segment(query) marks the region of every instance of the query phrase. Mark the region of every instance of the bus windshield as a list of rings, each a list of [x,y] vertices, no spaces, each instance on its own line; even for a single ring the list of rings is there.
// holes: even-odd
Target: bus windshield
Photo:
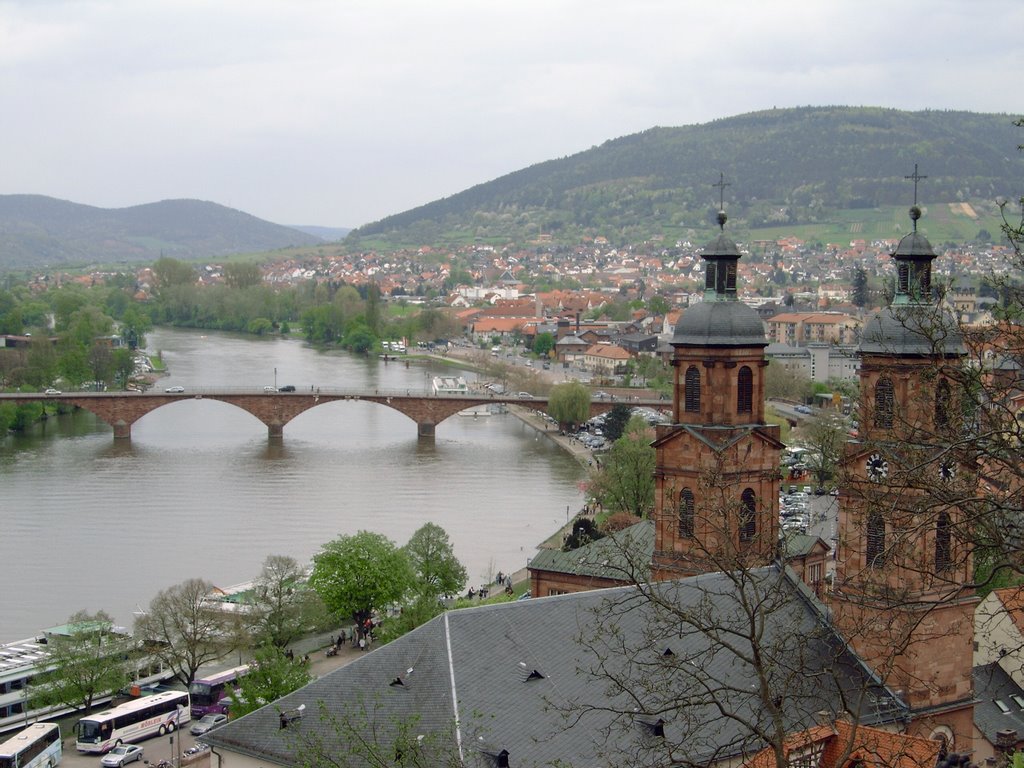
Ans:
[[[200,706],[206,706],[215,702],[217,700],[213,697],[212,686],[208,683],[200,681],[194,681],[189,686],[189,691],[193,707]]]

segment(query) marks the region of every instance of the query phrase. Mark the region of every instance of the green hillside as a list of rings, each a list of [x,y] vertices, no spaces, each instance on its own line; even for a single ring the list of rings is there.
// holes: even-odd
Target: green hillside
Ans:
[[[791,235],[827,242],[896,237],[908,230],[906,211],[913,200],[913,185],[903,177],[912,173],[916,162],[925,178],[921,183],[918,200],[928,209],[929,236],[936,241],[973,239],[981,229],[998,232],[997,196],[1015,197],[1020,194],[1024,160],[1016,148],[1024,137],[1008,115],[944,111],[907,112],[880,108],[808,107],[752,113],[700,125],[653,129],[613,140],[572,156],[542,163],[354,230],[348,242],[382,247],[428,243],[523,242],[540,237],[566,243],[600,235],[615,243],[633,243],[659,236],[669,241],[709,235],[718,205],[717,182],[722,172],[728,185],[724,197],[734,231],[752,240]]]

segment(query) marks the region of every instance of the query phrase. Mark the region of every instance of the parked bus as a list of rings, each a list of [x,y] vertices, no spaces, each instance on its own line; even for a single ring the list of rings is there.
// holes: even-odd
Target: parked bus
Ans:
[[[164,735],[192,719],[188,692],[168,691],[142,697],[101,712],[83,718],[76,724],[76,749],[81,752],[105,753],[115,746],[124,743],[134,743],[155,734]]]
[[[190,684],[189,689],[193,717],[199,718],[207,714],[227,714],[228,703],[226,699],[234,694],[240,677],[244,676],[249,670],[249,665],[242,665],[205,678],[197,679]]]
[[[0,768],[55,768],[62,761],[62,744],[58,723],[35,723],[0,744]]]

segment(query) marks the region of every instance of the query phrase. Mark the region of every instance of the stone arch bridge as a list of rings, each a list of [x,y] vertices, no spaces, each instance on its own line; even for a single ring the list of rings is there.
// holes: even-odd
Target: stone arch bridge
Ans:
[[[151,392],[81,392],[54,394],[34,393],[0,393],[0,402],[58,402],[88,410],[112,427],[115,439],[130,439],[132,424],[151,411],[167,405],[193,399],[204,399],[224,402],[249,412],[267,426],[269,439],[281,439],[285,425],[301,413],[327,403],[348,400],[371,402],[399,411],[416,423],[419,437],[433,438],[438,423],[464,409],[500,403],[520,406],[546,413],[548,402],[546,397],[524,397],[486,393],[466,394],[446,394],[414,393],[409,390],[371,391],[324,388],[308,392],[272,392],[217,388],[193,389],[181,393]],[[607,411],[619,402],[658,409],[670,408],[670,404],[662,400],[640,399],[627,400],[609,398],[590,402],[591,416]]]

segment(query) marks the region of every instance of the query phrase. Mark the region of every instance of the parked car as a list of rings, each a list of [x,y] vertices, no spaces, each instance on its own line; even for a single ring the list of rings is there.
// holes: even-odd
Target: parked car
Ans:
[[[228,721],[228,716],[222,713],[206,714],[191,726],[190,731],[191,735],[198,736],[204,734]]]
[[[144,750],[142,746],[131,744],[122,744],[116,746],[100,759],[100,764],[106,768],[120,768],[128,763],[139,761],[143,758]]]
[[[183,386],[177,385],[179,386],[172,386],[165,389],[165,393],[183,393],[185,390]]]
[[[293,385],[284,385],[280,387],[279,386],[278,391],[281,392],[295,392],[297,388]]]

